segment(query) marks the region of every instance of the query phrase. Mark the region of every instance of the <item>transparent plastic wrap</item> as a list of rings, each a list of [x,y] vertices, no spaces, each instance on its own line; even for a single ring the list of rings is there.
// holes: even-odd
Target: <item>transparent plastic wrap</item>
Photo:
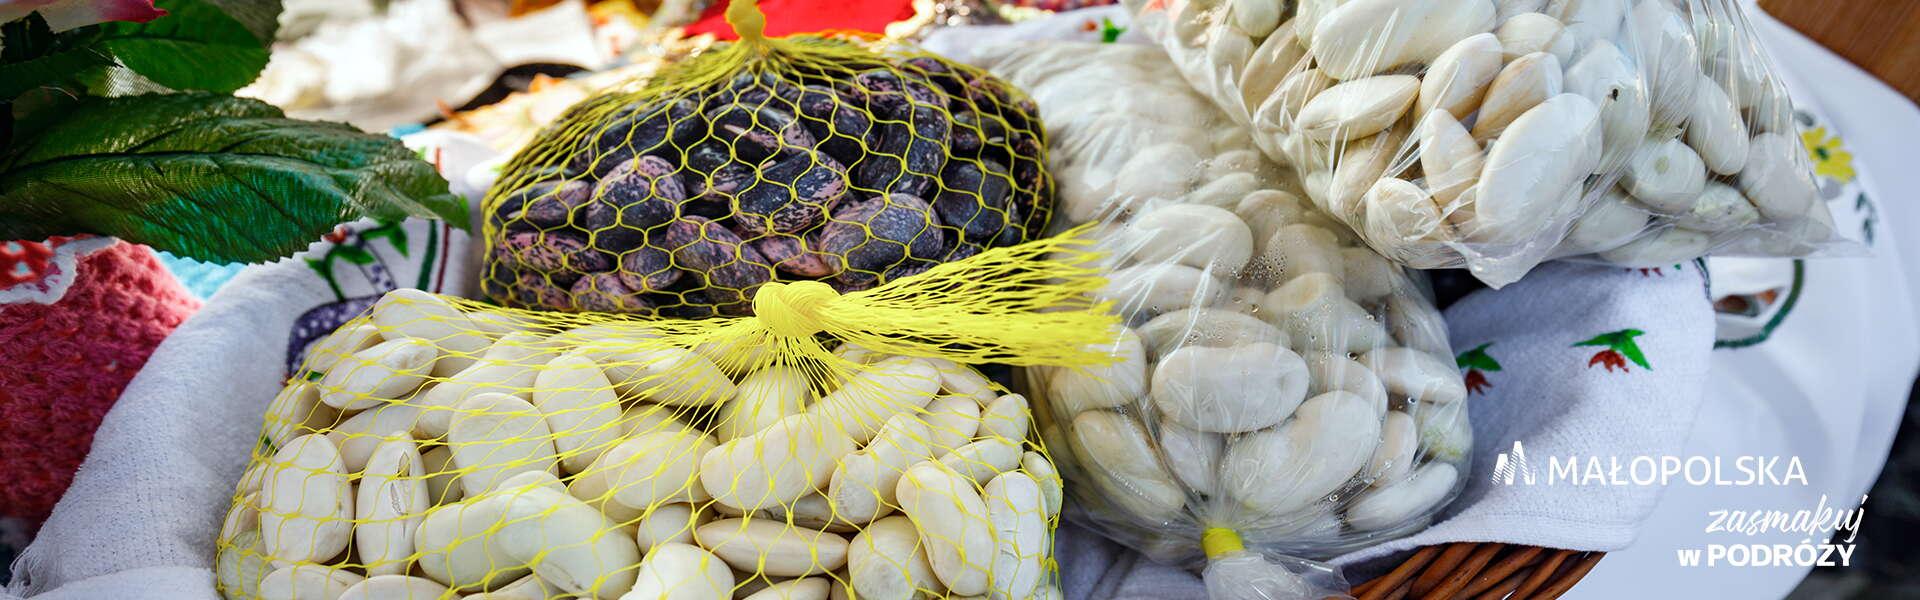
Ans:
[[[1666,266],[1708,254],[1801,256],[1840,245],[1828,207],[1820,201],[1784,86],[1774,74],[1737,2],[1725,0],[1176,0],[1129,3],[1137,24],[1168,51],[1184,77],[1237,121],[1253,128],[1262,151],[1297,168],[1313,202],[1349,226],[1386,257],[1416,268],[1465,268],[1495,287],[1512,282],[1543,260],[1574,256],[1628,266]]]
[[[263,433],[217,539],[216,584],[226,598],[560,598],[708,600],[794,598],[1059,598],[1051,542],[1063,492],[1049,453],[1032,433],[1027,399],[1007,391],[971,365],[1099,365],[1111,360],[1094,350],[1117,319],[1087,298],[1102,282],[1082,239],[1061,238],[990,251],[870,290],[841,296],[820,282],[769,283],[756,298],[756,317],[658,321],[638,316],[519,311],[407,289],[394,291],[306,351],[301,369],[268,408]]]
[[[553,310],[617,312],[692,318],[749,314],[756,288],[774,281],[821,281],[842,292],[866,289],[992,248],[1013,245],[1042,236],[1050,215],[1051,184],[1044,167],[1044,141],[1028,100],[1017,90],[975,69],[905,47],[877,47],[806,35],[770,39],[761,35],[762,16],[749,0],[733,0],[727,14],[742,36],[646,78],[617,87],[578,104],[511,160],[484,202],[487,248],[481,288],[491,299],[516,307]]]
[[[1212,598],[1315,599],[1346,593],[1337,569],[1315,561],[1421,530],[1462,487],[1471,444],[1465,386],[1448,347],[1445,326],[1417,275],[1380,257],[1290,192],[1292,175],[1244,146],[1247,132],[1185,88],[1163,55],[1151,48],[1083,43],[984,48],[981,60],[991,71],[1032,90],[1051,129],[1050,158],[1062,192],[1060,221],[1095,224],[1102,265],[1112,274],[1095,298],[1110,303],[1125,323],[1099,350],[1119,358],[1112,364],[1086,368],[1029,368],[1024,376],[1043,438],[1053,449],[1068,487],[1069,515],[1159,561],[1203,569]],[[1080,89],[1125,90],[1100,97],[1073,93]]]

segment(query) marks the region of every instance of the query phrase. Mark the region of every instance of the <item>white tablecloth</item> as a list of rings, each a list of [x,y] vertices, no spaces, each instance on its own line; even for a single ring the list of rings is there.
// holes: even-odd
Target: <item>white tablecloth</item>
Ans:
[[[1566,597],[1582,599],[1655,598],[1782,598],[1807,574],[1808,567],[1682,567],[1676,552],[1709,544],[1798,544],[1806,535],[1707,533],[1716,511],[1813,509],[1825,494],[1828,507],[1854,508],[1880,473],[1920,361],[1920,311],[1915,284],[1920,278],[1920,229],[1920,169],[1915,169],[1916,139],[1920,139],[1920,108],[1860,69],[1750,6],[1751,17],[1776,65],[1794,79],[1796,97],[1815,105],[1844,137],[1868,195],[1878,204],[1881,224],[1869,257],[1807,261],[1807,282],[1798,306],[1766,342],[1748,349],[1716,351],[1712,380],[1686,454],[1732,460],[1739,456],[1798,457],[1805,468],[1807,486],[1694,486],[1672,485],[1632,548],[1610,554]]]

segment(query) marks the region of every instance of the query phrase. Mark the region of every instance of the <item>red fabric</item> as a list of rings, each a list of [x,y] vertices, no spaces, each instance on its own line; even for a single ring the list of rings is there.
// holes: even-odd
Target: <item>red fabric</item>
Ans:
[[[767,17],[766,36],[777,37],[797,33],[811,33],[835,29],[856,30],[882,34],[887,24],[912,18],[915,13],[910,0],[762,0],[757,4]],[[721,0],[708,7],[699,20],[685,28],[689,35],[712,33],[721,39],[738,39],[723,16],[729,2]]]
[[[75,281],[61,300],[51,305],[29,303],[0,305],[0,517],[19,517],[34,522],[44,519],[64,492],[89,449],[96,426],[159,343],[200,305],[144,246],[119,243],[85,257],[77,264]]]

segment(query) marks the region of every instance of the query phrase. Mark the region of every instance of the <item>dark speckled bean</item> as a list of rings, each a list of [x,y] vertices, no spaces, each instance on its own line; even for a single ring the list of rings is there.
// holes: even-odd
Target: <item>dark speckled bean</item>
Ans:
[[[785,236],[771,236],[752,241],[751,246],[776,267],[781,272],[804,277],[823,277],[833,274],[833,270],[824,257],[811,251],[800,238]]]
[[[503,224],[512,225],[523,223],[539,228],[551,228],[567,225],[571,211],[584,204],[591,195],[593,185],[585,181],[546,180],[534,183],[509,195],[501,201],[496,211]]]
[[[1012,189],[1012,181],[1004,166],[987,159],[981,163],[985,170],[963,161],[950,162],[943,174],[942,189],[933,202],[934,209],[944,224],[960,228],[966,240],[983,243],[993,240],[1011,223],[1018,223],[1011,215],[1009,200]]]
[[[664,291],[683,276],[684,272],[674,267],[672,257],[668,251],[651,246],[641,246],[621,256],[619,273],[628,288],[644,292],[655,292]]]
[[[582,311],[651,314],[654,309],[653,303],[643,297],[642,293],[631,288],[624,277],[614,273],[601,273],[581,278],[571,288],[569,292],[574,302],[574,307]]]
[[[514,264],[543,273],[569,273],[577,275],[611,270],[614,262],[609,255],[589,248],[584,236],[577,233],[553,231],[549,232],[509,232],[499,247]]]
[[[733,205],[735,225],[748,234],[782,233],[786,234],[801,233],[820,224],[825,206],[845,195],[848,181],[844,169],[837,161],[822,153],[808,151],[787,156],[762,166],[758,180],[735,196]]]
[[[887,197],[861,200],[844,200],[828,207],[829,219],[813,242],[813,250],[826,256],[836,272],[845,278],[855,271],[876,275],[897,264],[910,260],[940,260],[949,247],[936,216],[925,201],[909,195],[895,194]]]
[[[754,292],[773,277],[773,267],[758,252],[744,244],[739,237],[719,223],[698,217],[687,217],[670,225],[658,239],[656,244],[671,251],[675,266],[690,272],[692,277],[705,277],[704,290],[709,299],[726,310],[730,307],[749,306]]]

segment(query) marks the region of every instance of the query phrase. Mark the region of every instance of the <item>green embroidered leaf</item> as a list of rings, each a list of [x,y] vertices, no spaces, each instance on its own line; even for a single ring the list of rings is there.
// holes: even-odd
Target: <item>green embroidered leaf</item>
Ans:
[[[1645,369],[1651,370],[1651,366],[1636,343],[1629,338],[1625,342],[1615,349],[1622,354],[1629,360]]]
[[[1127,28],[1119,27],[1109,18],[1102,17],[1101,31],[1101,38],[1103,43],[1115,43]]]
[[[279,110],[262,102],[214,94],[194,93],[85,99],[32,139],[23,139],[0,165],[0,239],[31,239],[82,232],[111,235],[198,260],[214,262],[255,262],[294,254],[341,223],[367,216],[395,221],[411,216],[445,219],[463,228],[467,220],[465,200],[448,192],[446,181],[395,139],[358,131],[347,125],[286,119]]]
[[[146,23],[112,22],[101,25],[92,45],[113,55],[124,66],[157,83],[174,89],[231,92],[252,82],[268,62],[268,49],[249,27],[205,0],[161,0],[155,5],[168,11],[168,15]]]
[[[1487,353],[1486,349],[1491,346],[1492,342],[1488,342],[1480,345],[1466,352],[1460,354],[1456,359],[1457,367],[1464,369],[1476,369],[1486,372],[1497,372],[1502,370],[1500,363]]]
[[[377,258],[369,251],[362,247],[356,246],[336,246],[330,251],[350,263],[357,265],[365,265],[375,263]]]
[[[383,223],[378,226],[361,232],[361,238],[369,242],[374,240],[383,238],[389,240],[394,249],[404,257],[410,256],[410,252],[406,230],[398,223]]]

